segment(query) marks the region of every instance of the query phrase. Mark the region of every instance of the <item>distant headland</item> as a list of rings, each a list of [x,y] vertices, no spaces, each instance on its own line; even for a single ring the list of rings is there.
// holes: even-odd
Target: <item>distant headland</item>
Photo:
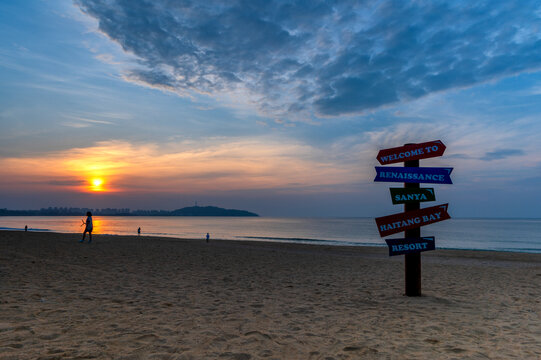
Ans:
[[[36,210],[18,210],[0,209],[0,216],[84,216],[87,211],[91,211],[93,215],[100,216],[211,216],[224,217],[228,216],[233,217],[258,217],[258,214],[244,210],[228,209],[212,206],[192,206],[170,211],[164,210],[131,210],[128,208],[123,208],[119,209],[113,208],[98,209],[80,208],[55,207],[43,208]]]

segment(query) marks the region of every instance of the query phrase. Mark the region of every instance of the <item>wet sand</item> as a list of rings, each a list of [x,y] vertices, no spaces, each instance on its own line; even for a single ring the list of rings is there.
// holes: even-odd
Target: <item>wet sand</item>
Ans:
[[[290,244],[224,241],[184,240],[130,236],[94,236],[93,244],[79,243],[80,234],[66,234],[0,231],[0,359],[277,359],[541,359],[541,254],[529,254],[439,250],[423,253],[423,297],[411,298],[403,296],[403,256],[388,258],[386,248],[317,246]]]

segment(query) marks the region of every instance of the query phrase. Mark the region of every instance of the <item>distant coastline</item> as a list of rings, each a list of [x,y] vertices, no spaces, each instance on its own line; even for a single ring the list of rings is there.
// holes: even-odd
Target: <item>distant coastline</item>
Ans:
[[[123,208],[119,209],[113,208],[96,209],[84,208],[50,207],[37,210],[18,210],[0,209],[0,216],[84,216],[88,210],[97,216],[197,216],[240,217],[258,217],[259,215],[255,213],[243,210],[232,209],[228,209],[212,206],[192,206],[170,211],[164,210],[131,210],[128,208]]]

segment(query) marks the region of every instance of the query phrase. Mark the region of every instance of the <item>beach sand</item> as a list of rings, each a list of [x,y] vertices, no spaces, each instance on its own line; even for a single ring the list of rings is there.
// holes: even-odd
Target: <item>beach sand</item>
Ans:
[[[541,359],[541,254],[531,254],[439,250],[423,253],[423,297],[403,297],[404,257],[388,257],[386,248],[314,246],[291,244],[197,240],[95,235],[93,244],[79,243],[80,234],[65,234],[0,231],[0,359],[299,359]]]

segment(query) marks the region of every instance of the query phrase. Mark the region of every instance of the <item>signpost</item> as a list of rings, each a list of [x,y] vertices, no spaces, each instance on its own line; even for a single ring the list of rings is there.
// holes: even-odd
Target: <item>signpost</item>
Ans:
[[[404,255],[405,291],[407,296],[421,296],[421,256],[420,252],[411,252]],[[405,238],[421,238],[421,231],[420,227],[404,230]],[[404,204],[404,211],[407,212],[416,211],[420,210],[420,202],[413,202]],[[419,168],[419,160],[412,160],[404,163],[405,167]],[[404,183],[404,188],[411,189],[420,189],[420,183]]]
[[[427,158],[442,156],[446,148],[441,140],[434,141],[416,144],[405,144],[404,146],[380,150],[376,158],[382,166],[400,162],[404,162],[404,167],[376,167],[377,174],[374,182],[404,182],[404,188],[391,188],[390,191],[393,204],[404,204],[404,212],[381,217],[375,219],[381,237],[401,232],[405,234],[405,238],[385,240],[389,248],[389,256],[405,255],[405,290],[407,296],[421,296],[421,252],[435,249],[435,237],[421,237],[421,227],[451,218],[447,212],[448,204],[444,204],[421,209],[420,202],[435,201],[435,193],[433,188],[420,188],[420,183],[452,184],[450,176],[453,168],[439,168],[419,167],[419,160]]]
[[[424,183],[447,184],[452,184],[450,177],[450,173],[452,172],[452,168],[445,168],[425,167],[421,168],[417,167],[375,167],[377,174],[374,180],[376,182],[391,182],[414,183]]]
[[[393,204],[402,204],[416,202],[420,202],[435,201],[435,194],[433,188],[390,188],[391,198]]]

